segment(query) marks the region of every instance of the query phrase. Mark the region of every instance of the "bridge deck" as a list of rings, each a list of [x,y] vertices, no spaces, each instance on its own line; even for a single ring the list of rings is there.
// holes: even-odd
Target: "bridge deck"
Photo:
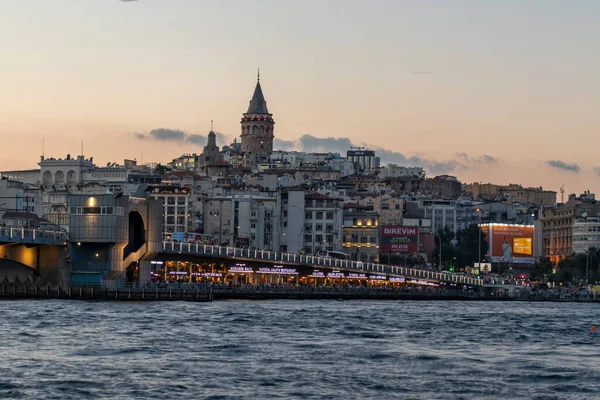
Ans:
[[[51,245],[62,246],[66,245],[67,240],[67,236],[66,232],[58,231],[34,229],[20,228],[8,227],[10,228],[0,228],[0,244],[5,243],[16,243],[45,245]]]
[[[359,272],[366,272],[391,276],[406,277],[475,286],[483,286],[483,280],[473,277],[406,267],[337,259],[324,257],[288,253],[220,246],[211,246],[198,243],[188,243],[163,241],[163,252],[168,253],[198,255],[210,257],[215,257],[284,263],[291,265],[299,265],[340,269]]]

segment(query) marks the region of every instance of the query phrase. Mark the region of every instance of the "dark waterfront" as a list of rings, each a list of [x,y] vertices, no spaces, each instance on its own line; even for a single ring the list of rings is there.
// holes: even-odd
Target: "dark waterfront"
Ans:
[[[28,300],[0,302],[0,326],[2,361],[0,368],[0,398],[57,399],[104,398],[313,399],[359,399],[370,398],[435,399],[587,399],[600,398],[600,333],[590,333],[591,325],[600,325],[599,305],[570,303],[382,301],[224,301],[209,303],[163,302],[141,303]]]

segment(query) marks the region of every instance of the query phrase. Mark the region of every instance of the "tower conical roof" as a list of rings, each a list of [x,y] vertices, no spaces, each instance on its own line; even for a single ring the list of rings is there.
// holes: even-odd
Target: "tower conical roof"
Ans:
[[[248,114],[269,114],[266,103],[261,87],[260,82],[258,81],[255,88],[247,113]]]

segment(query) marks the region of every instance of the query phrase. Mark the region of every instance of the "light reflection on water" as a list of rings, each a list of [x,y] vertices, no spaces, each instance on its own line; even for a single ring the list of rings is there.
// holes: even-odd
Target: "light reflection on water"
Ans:
[[[160,302],[151,303],[54,301],[0,301],[0,398],[161,398],[266,399],[270,398],[335,399],[368,398],[444,399],[593,398],[600,396],[600,335],[589,331],[592,324],[600,325],[600,307],[594,304],[497,302],[323,301],[239,301],[204,303]]]

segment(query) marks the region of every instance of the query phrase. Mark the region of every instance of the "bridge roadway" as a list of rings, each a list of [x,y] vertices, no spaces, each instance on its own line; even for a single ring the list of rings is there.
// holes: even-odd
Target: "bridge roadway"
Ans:
[[[247,261],[262,261],[267,263],[322,268],[333,270],[342,270],[350,272],[367,273],[424,280],[435,282],[442,282],[476,286],[484,286],[484,280],[468,276],[437,272],[419,269],[388,265],[323,257],[288,253],[220,246],[211,246],[198,243],[190,243],[163,241],[163,253],[170,254],[203,256],[209,258],[229,259]]]
[[[60,231],[36,229],[32,229],[16,227],[4,227],[0,229],[0,245],[13,243],[18,244],[49,245],[62,246],[66,246],[67,242],[67,236],[66,232]]]

